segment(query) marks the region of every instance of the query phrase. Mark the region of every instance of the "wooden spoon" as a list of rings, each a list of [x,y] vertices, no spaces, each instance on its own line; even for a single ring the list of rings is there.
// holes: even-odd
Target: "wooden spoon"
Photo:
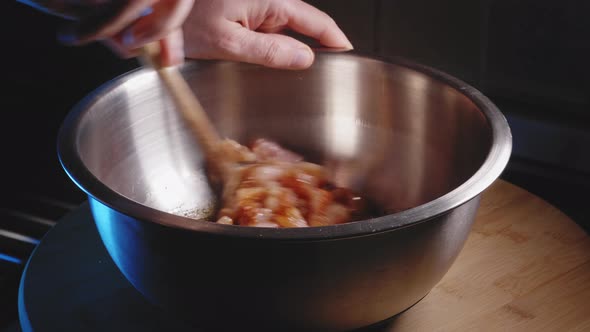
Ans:
[[[142,54],[140,58],[144,65],[154,68],[158,74],[174,101],[178,110],[201,145],[205,158],[209,166],[223,179],[227,173],[228,165],[223,159],[219,151],[221,140],[220,136],[211,122],[198,99],[194,94],[186,81],[176,67],[165,67],[161,65],[160,58],[160,46],[158,42],[153,42],[142,47]]]

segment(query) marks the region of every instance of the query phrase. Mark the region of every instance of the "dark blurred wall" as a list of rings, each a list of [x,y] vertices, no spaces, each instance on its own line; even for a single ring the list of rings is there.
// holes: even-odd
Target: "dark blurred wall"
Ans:
[[[123,61],[116,58],[100,45],[93,45],[77,48],[60,46],[56,41],[56,29],[63,21],[44,14],[11,0],[0,2],[2,46],[2,58],[4,82],[0,100],[2,115],[0,134],[0,148],[3,153],[1,179],[3,184],[2,195],[9,195],[15,190],[24,190],[49,195],[69,195],[75,189],[66,178],[58,163],[55,146],[57,131],[63,119],[73,104],[102,83],[130,69],[135,65],[134,61]]]

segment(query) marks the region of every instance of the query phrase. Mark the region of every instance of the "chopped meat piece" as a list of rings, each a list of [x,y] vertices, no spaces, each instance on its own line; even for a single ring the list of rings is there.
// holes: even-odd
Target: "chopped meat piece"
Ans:
[[[298,162],[303,160],[303,157],[285,149],[284,149],[276,143],[268,140],[262,139],[258,139],[253,143],[251,151],[255,154],[258,161],[269,161],[292,162]]]
[[[222,201],[223,205],[218,214],[218,223],[234,225],[261,227],[300,227],[332,225],[347,222],[355,212],[358,203],[350,190],[337,187],[330,183],[323,167],[302,160],[300,156],[284,149],[274,142],[260,139],[255,142],[251,150],[233,141],[223,142],[222,150],[233,163],[248,162],[231,168],[224,184]]]
[[[225,161],[233,163],[249,162],[253,162],[257,160],[257,156],[249,149],[233,140],[226,139],[221,142],[219,149],[219,153],[222,154]]]
[[[226,216],[222,216],[222,217],[218,219],[217,223],[229,225],[233,225],[234,224],[232,219],[230,217]]]

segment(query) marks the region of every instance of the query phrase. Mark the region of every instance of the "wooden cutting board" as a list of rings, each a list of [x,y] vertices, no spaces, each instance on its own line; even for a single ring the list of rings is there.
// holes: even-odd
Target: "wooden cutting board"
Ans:
[[[420,302],[382,327],[369,329],[373,331],[395,332],[400,331],[590,331],[590,237],[570,219],[558,210],[525,190],[503,181],[498,181],[484,193],[476,223],[462,252],[442,281]],[[66,217],[45,237],[32,256],[23,275],[19,297],[19,313],[23,331],[51,332],[86,331],[168,331],[175,332],[191,330],[146,302],[129,284],[118,271],[103,247],[89,213],[88,206],[84,206]]]
[[[576,224],[560,211],[527,191],[503,181],[498,181],[484,194],[476,222],[465,246],[455,263],[439,284],[418,304],[392,321],[387,331],[590,331],[590,237]]]

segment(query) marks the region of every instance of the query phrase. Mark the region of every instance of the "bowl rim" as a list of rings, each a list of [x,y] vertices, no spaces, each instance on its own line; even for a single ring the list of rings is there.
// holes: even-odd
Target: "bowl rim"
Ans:
[[[323,57],[335,54],[378,61],[403,67],[426,75],[456,90],[474,103],[486,118],[491,129],[492,145],[482,165],[472,176],[451,191],[428,202],[401,212],[370,219],[335,225],[300,228],[265,228],[218,224],[213,222],[194,219],[158,210],[132,200],[106,186],[88,170],[77,152],[76,144],[77,128],[85,112],[102,97],[127,81],[148,71],[141,67],[127,72],[104,83],[76,104],[67,115],[59,129],[57,141],[57,154],[62,167],[73,182],[91,198],[118,212],[143,222],[156,223],[164,226],[217,235],[244,238],[297,241],[302,240],[327,240],[341,238],[363,236],[375,233],[395,230],[431,220],[440,215],[447,213],[477,197],[501,175],[508,163],[512,150],[512,136],[507,120],[495,104],[474,87],[443,71],[400,57],[384,57],[355,51],[341,52],[319,51],[315,55]],[[200,62],[228,62],[216,60],[191,60],[181,66],[181,70]]]

